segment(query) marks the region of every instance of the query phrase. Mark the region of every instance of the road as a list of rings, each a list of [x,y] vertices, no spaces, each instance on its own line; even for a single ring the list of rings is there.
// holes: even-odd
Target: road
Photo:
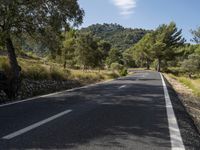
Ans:
[[[171,149],[188,150],[200,150],[200,137],[192,121],[179,100],[176,94],[166,81],[162,80],[161,76],[158,72],[148,71],[139,71],[132,75],[112,81],[77,89],[58,93],[27,100],[20,102],[0,106],[0,150],[19,149],[61,149],[84,150],[167,150]]]

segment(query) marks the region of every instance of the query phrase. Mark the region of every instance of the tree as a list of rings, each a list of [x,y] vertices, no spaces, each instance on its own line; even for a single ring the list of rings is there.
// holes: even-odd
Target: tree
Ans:
[[[79,31],[82,33],[87,32],[91,32],[92,35],[110,43],[113,46],[111,47],[122,51],[124,51],[129,48],[134,44],[138,42],[146,33],[150,32],[149,30],[139,29],[124,28],[123,26],[116,24],[109,24],[106,23],[102,24],[95,24],[90,26],[86,28],[83,28]]]
[[[177,48],[181,46],[182,46],[185,41],[185,39],[181,37],[182,30],[178,30],[175,23],[171,22],[169,25],[165,25],[165,24],[160,26],[154,31],[145,35],[140,41],[131,48],[132,50],[134,59],[138,61],[144,63],[145,61],[148,70],[151,62],[156,60],[157,62],[157,71],[160,71],[161,67],[161,63],[164,62],[174,59],[180,52],[177,51]]]
[[[175,23],[173,22],[172,22],[168,25],[164,25],[166,24],[159,26],[153,34],[152,32],[152,37],[154,40],[154,44],[153,44],[151,49],[152,51],[152,56],[157,59],[158,62],[157,71],[160,71],[161,65],[161,61],[163,60],[165,61],[174,59],[175,56],[177,56],[176,49],[178,47],[182,46],[186,39],[182,38],[182,30],[178,30]]]
[[[20,68],[17,61],[16,57],[15,50],[12,39],[13,34],[18,35],[22,33],[29,33],[31,36],[34,32],[43,35],[50,35],[46,32],[50,32],[52,36],[53,35],[59,35],[63,29],[67,30],[70,25],[76,26],[82,23],[82,19],[85,12],[78,6],[77,0],[61,0],[57,1],[53,0],[36,0],[32,1],[22,0],[1,0],[0,9],[0,28],[1,38],[4,44],[7,48],[10,65],[13,77],[19,77]],[[53,38],[53,36],[50,37]]]
[[[67,32],[66,32],[64,36],[65,38],[62,45],[63,45],[62,50],[63,63],[63,67],[66,68],[66,65],[69,65],[71,67],[75,65],[76,63],[75,56],[76,40],[76,32],[75,30],[71,30]]]
[[[82,33],[78,35],[76,42],[76,52],[75,50],[76,55],[77,63],[82,66],[83,66],[83,69],[99,67],[102,63],[102,54],[100,50],[98,49],[98,45],[96,40],[95,40],[91,34],[87,33]]]
[[[199,73],[200,71],[200,45],[185,45],[183,49],[184,55],[184,56],[181,62],[181,66],[182,70],[188,72],[190,78],[194,73]]]
[[[189,55],[188,58],[189,59],[184,60],[182,63],[182,64],[181,68],[185,71],[189,72],[189,74],[190,78],[192,74],[195,73],[199,73],[200,69],[200,55],[194,53],[194,54]]]
[[[133,55],[132,54],[131,49],[127,49],[124,53],[123,51],[123,55],[122,53],[123,57],[124,65],[127,67],[136,67],[135,59],[133,59]]]
[[[193,41],[197,43],[200,44],[200,27],[199,27],[195,30],[191,30],[191,32],[193,36],[192,42]]]
[[[122,60],[122,55],[118,49],[112,48],[109,52],[109,54],[106,60],[106,64],[107,64],[109,68],[112,63],[117,63],[122,64],[123,63]]]
[[[152,59],[151,56],[151,49],[153,44],[152,41],[152,37],[151,35],[153,34],[149,33],[145,35],[138,43],[134,45],[133,49],[134,53],[133,51],[133,58],[134,56],[136,60],[139,61],[144,62],[146,65],[148,71],[150,68],[150,64],[152,60],[150,59]]]
[[[111,49],[111,44],[110,43],[103,40],[100,40],[98,43],[98,48],[102,55],[102,63],[105,63],[107,57],[108,57],[110,49]]]

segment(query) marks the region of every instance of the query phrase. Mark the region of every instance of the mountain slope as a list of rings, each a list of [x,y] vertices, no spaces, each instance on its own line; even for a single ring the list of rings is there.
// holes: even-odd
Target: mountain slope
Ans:
[[[124,28],[123,26],[116,24],[95,24],[85,28],[83,28],[79,31],[82,32],[89,32],[96,37],[102,39],[111,43],[113,48],[116,48],[123,51],[130,47],[134,44],[138,42],[146,33],[150,32],[149,30],[139,29]]]

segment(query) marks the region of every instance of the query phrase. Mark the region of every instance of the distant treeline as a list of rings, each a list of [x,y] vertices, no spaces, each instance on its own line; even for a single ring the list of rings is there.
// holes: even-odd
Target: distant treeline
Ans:
[[[105,24],[95,24],[90,26],[86,28],[83,28],[79,31],[83,33],[86,32],[87,32],[91,33],[95,38],[99,38],[108,42],[112,45],[112,48],[115,48],[121,51],[123,51],[130,47],[134,44],[138,42],[145,34],[151,32],[150,30],[140,29],[124,28],[123,26],[116,24],[109,24],[103,23]]]

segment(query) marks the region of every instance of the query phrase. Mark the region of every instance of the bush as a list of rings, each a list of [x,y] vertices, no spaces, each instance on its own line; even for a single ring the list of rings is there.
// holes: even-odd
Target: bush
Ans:
[[[118,63],[112,63],[111,66],[111,68],[113,72],[116,71],[117,71],[120,76],[126,76],[128,73],[128,71],[126,67]]]
[[[192,74],[197,73],[199,73],[200,67],[200,55],[196,54],[191,54],[193,55],[189,55],[188,58],[189,59],[184,60],[182,63],[181,67],[183,70]]]
[[[121,76],[125,76],[129,73],[128,72],[127,68],[123,67],[123,68],[119,70],[120,77]]]
[[[111,70],[116,71],[118,71],[122,69],[123,67],[124,66],[118,63],[112,63],[111,66]]]

